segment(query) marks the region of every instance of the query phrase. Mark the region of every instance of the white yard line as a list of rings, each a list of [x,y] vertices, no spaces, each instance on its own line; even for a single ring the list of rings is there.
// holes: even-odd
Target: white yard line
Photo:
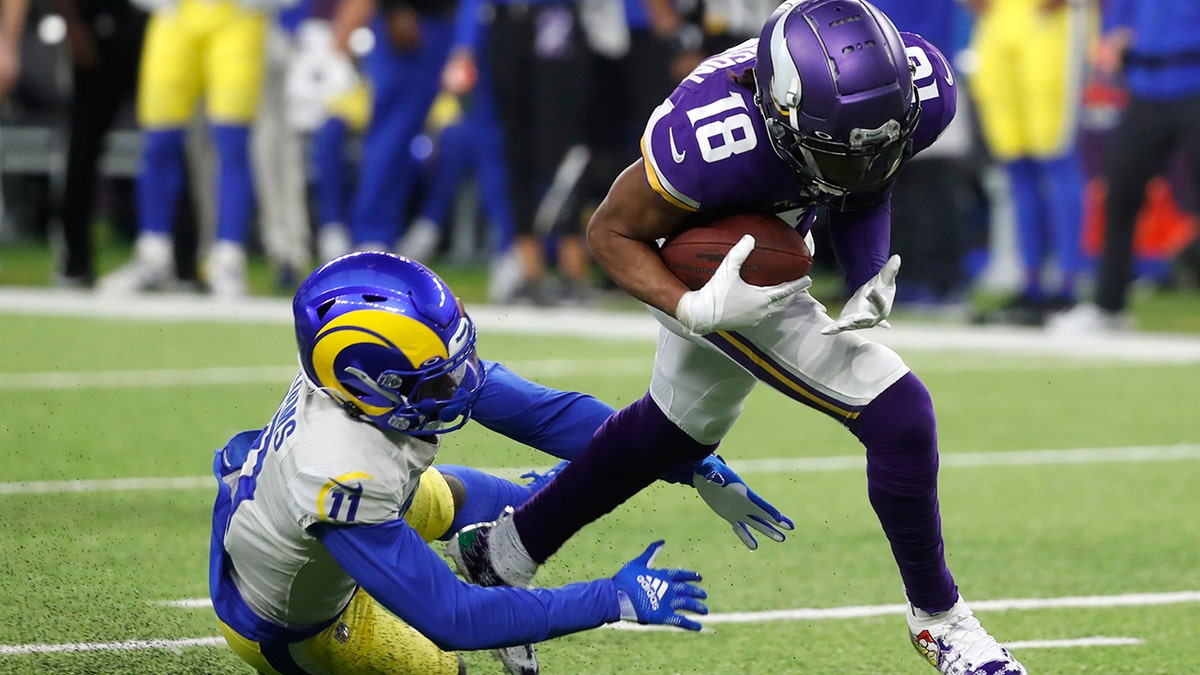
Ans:
[[[863,333],[900,351],[970,352],[1092,360],[1109,360],[1155,363],[1200,363],[1200,336],[1135,333],[1071,338],[1051,335],[1042,330],[1012,327],[937,325],[904,323],[891,330],[874,329]],[[292,321],[289,299],[250,297],[233,301],[183,294],[112,297],[88,292],[10,287],[0,289],[0,313],[176,322],[202,321],[265,324],[288,324]],[[592,309],[539,308],[475,305],[468,309],[483,333],[651,340],[657,335],[658,325],[646,312],[608,312]]]
[[[1200,445],[1181,444],[1169,446],[1143,446],[994,452],[982,453],[947,453],[941,455],[940,465],[945,468],[973,468],[1003,466],[1035,466],[1071,464],[1132,463],[1171,461],[1192,461],[1200,459]],[[212,488],[214,479],[210,476],[165,478],[130,478],[81,480],[0,482],[0,495],[76,493],[81,492],[113,492]],[[811,473],[862,470],[866,462],[861,455],[815,458],[776,458],[734,461],[734,468],[742,475],[769,473]],[[530,470],[543,470],[546,466],[532,467],[480,467],[482,471],[514,481]]]
[[[177,652],[183,648],[216,646],[225,644],[223,637],[203,637],[201,638],[145,640],[132,640],[116,642],[12,645],[0,645],[0,656],[27,654],[70,653],[96,651],[123,651],[168,650]]]
[[[1200,602],[1200,590],[1163,593],[1124,594],[1120,595],[988,600],[971,602],[974,611],[1025,611],[1046,609],[1083,608],[1087,609],[1170,605]],[[904,614],[907,606],[900,604],[884,604],[821,608],[803,608],[749,612],[715,613],[701,619],[706,626],[784,621],[844,620]],[[0,645],[0,655],[117,650],[179,649],[186,647],[223,645],[222,637],[176,640],[134,640],[117,642],[15,645]],[[1010,649],[1077,648],[1107,646],[1131,646],[1143,644],[1144,640],[1132,637],[1093,636],[1069,639],[1015,641],[1006,644]],[[211,601],[205,598],[161,602],[157,604],[188,609],[206,609],[211,607]],[[638,631],[677,630],[669,627],[649,626],[620,622],[605,627],[621,630]]]
[[[112,642],[9,645],[0,645],[0,656],[9,656],[33,654],[74,653],[97,651],[133,651],[166,650],[178,653],[187,648],[225,646],[225,640],[221,637],[202,637],[181,639],[135,640]],[[1005,643],[1006,647],[1016,650],[1055,648],[1073,648],[1107,646],[1134,646],[1144,644],[1144,640],[1138,638],[1097,636],[1072,639],[1017,641]],[[654,630],[660,627],[646,627],[625,623],[616,623],[605,627],[629,630]],[[710,620],[715,615],[711,615],[705,620]]]
[[[223,385],[273,383],[286,387],[299,370],[297,365],[284,366],[213,367],[207,368],[177,369],[86,371],[55,371],[20,373],[0,373],[0,390],[43,390],[137,388],[209,385],[219,386]],[[544,378],[578,376],[625,376],[643,374],[649,376],[652,361],[648,358],[609,358],[578,360],[566,359],[553,359],[530,361],[505,361],[505,365],[530,378]]]
[[[1099,596],[1069,596],[1054,598],[1032,598],[971,601],[971,610],[978,612],[997,611],[1024,611],[1050,609],[1086,609],[1170,605],[1177,604],[1200,603],[1200,591],[1180,591],[1161,593],[1142,593]],[[882,604],[819,608],[802,608],[740,612],[712,613],[701,619],[706,624],[735,624],[780,621],[800,621],[854,619],[891,615],[903,615],[908,608],[903,604]],[[206,598],[159,601],[155,604],[185,609],[202,609],[211,607],[211,600]],[[634,630],[646,630],[652,627],[631,624],[612,626]]]

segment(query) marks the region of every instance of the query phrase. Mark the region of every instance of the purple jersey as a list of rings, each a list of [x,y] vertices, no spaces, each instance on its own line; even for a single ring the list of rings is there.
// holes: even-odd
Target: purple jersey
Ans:
[[[741,72],[754,66],[758,39],[752,39],[703,61],[650,116],[641,142],[647,178],[651,186],[670,203],[689,211],[708,212],[785,211],[804,209],[799,219],[801,231],[807,231],[816,204],[803,193],[788,165],[774,153],[764,121],[754,101],[755,92],[736,81]],[[955,110],[955,82],[951,69],[940,52],[920,36],[902,33],[909,59],[915,69],[914,86],[922,107],[921,118],[913,136],[914,154],[931,145],[950,122]]]

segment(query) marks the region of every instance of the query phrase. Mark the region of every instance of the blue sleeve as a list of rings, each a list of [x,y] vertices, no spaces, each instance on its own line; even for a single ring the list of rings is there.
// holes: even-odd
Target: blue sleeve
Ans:
[[[615,411],[612,407],[590,395],[556,390],[528,381],[501,364],[484,361],[489,374],[471,415],[473,419],[489,429],[524,444],[562,459],[572,459],[586,448],[596,430]]]
[[[853,293],[880,271],[889,258],[891,217],[891,188],[878,203],[864,209],[845,212],[829,211],[829,234],[833,251],[842,269],[848,289]]]
[[[314,0],[299,0],[296,4],[285,8],[280,11],[277,16],[277,20],[288,34],[295,35],[298,30],[300,24],[312,14]]]
[[[610,578],[576,583],[553,589],[525,589],[506,587],[481,587],[464,582],[454,574],[444,560],[401,519],[390,522],[363,526],[336,526],[320,523],[311,529],[347,573],[373,598],[444,650],[477,650],[532,643],[596,627],[619,619],[620,613],[615,586]]]
[[[1103,33],[1107,34],[1116,29],[1121,28],[1130,28],[1133,24],[1133,7],[1134,3],[1130,0],[1109,0],[1104,7],[1102,22]]]
[[[480,44],[482,29],[481,21],[479,17],[481,6],[480,0],[459,0],[455,17],[453,43],[452,48],[456,50],[461,49],[467,49],[478,58],[478,48]]]

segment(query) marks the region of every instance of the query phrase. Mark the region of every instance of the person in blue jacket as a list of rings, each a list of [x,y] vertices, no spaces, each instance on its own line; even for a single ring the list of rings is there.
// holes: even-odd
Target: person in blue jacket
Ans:
[[[1149,180],[1164,172],[1174,158],[1187,149],[1194,185],[1200,186],[1200,60],[1200,5],[1192,0],[1108,0],[1103,13],[1103,34],[1092,54],[1098,76],[1124,84],[1131,98],[1106,145],[1104,176],[1107,185],[1104,246],[1098,264],[1093,302],[1078,305],[1070,311],[1053,318],[1048,326],[1053,333],[1092,334],[1132,328],[1128,307],[1134,260],[1133,234]]]
[[[447,538],[468,524],[497,518],[506,506],[523,503],[544,478],[527,487],[462,466],[432,466],[444,437],[473,419],[501,434],[566,460],[579,453],[613,409],[589,395],[551,390],[527,381],[500,364],[478,359],[475,326],[446,284],[423,264],[385,252],[361,252],[340,257],[316,269],[299,287],[293,303],[301,369],[266,427],[237,434],[215,455],[213,468],[218,481],[211,540],[210,591],[222,634],[236,654],[261,673],[463,673],[458,650],[495,649],[511,673],[537,673],[531,650],[521,662],[527,644],[621,620],[698,630],[701,625],[683,613],[707,614],[697,572],[651,567],[664,542],[656,542],[612,577],[549,589],[476,586],[458,579],[428,541]],[[680,468],[714,509],[732,522],[763,518],[787,521],[714,456]]]

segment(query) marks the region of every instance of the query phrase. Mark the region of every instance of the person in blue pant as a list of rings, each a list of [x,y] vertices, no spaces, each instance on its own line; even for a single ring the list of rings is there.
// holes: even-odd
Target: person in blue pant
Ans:
[[[245,242],[253,220],[255,201],[249,150],[250,128],[258,112],[266,65],[266,42],[270,21],[284,0],[181,0],[177,3],[160,0],[138,0],[135,4],[152,10],[141,55],[137,99],[137,117],[143,133],[142,167],[137,182],[139,225],[132,261],[99,279],[102,291],[125,293],[165,288],[173,283],[172,230],[185,179],[185,138],[187,126],[202,96],[212,141],[217,150],[217,229],[204,274],[209,290],[217,296],[239,296],[247,294]]]
[[[1188,152],[1193,185],[1200,186],[1200,6],[1191,0],[1109,0],[1103,13],[1103,37],[1092,55],[1100,76],[1123,81],[1131,98],[1106,146],[1104,175],[1107,185],[1104,246],[1097,269],[1094,299],[1052,319],[1048,327],[1053,332],[1085,335],[1130,329],[1133,325],[1128,312],[1129,293],[1133,277],[1135,223],[1146,194],[1147,182],[1164,171],[1180,152]],[[1192,191],[1200,197],[1200,187]]]
[[[481,62],[477,72],[458,72],[456,81],[454,69],[448,69],[445,89],[458,92],[462,115],[456,122],[444,128],[439,136],[437,160],[434,175],[419,213],[401,242],[399,253],[425,262],[435,251],[462,182],[472,173],[477,181],[480,209],[489,229],[490,266],[488,296],[492,302],[507,302],[521,283],[521,268],[514,249],[515,227],[511,204],[502,130],[499,124],[488,63]]]
[[[1088,43],[1094,30],[1096,11],[1093,0],[1074,2],[1066,0],[969,0],[976,16],[971,45],[978,56],[978,68],[969,80],[979,114],[983,136],[993,157],[1004,166],[1014,213],[1017,246],[1024,275],[1018,293],[1000,309],[977,317],[979,321],[1041,326],[1051,314],[1068,309],[1076,304],[1076,279],[1087,270],[1081,243],[1083,200],[1085,181],[1079,146],[1079,121]],[[1056,287],[1047,282],[1043,268],[1049,258],[1055,263],[1060,277]]]
[[[418,169],[410,149],[411,143],[423,127],[431,105],[441,88],[441,73],[454,43],[455,3],[449,0],[425,0],[414,4],[383,0],[370,13],[368,24],[375,38],[374,47],[363,57],[362,68],[372,88],[371,118],[365,133],[356,191],[351,202],[348,223],[353,246],[360,250],[391,250],[396,243]],[[335,22],[335,43],[340,51],[347,53],[350,33],[362,11],[362,2],[351,0],[342,4]]]
[[[265,427],[238,433],[214,456],[213,469],[218,482],[210,551],[210,592],[222,635],[236,654],[261,673],[388,673],[450,675],[462,672],[458,649],[528,650],[521,645],[622,620],[700,630],[691,614],[707,614],[696,572],[651,567],[664,542],[656,542],[612,577],[555,588],[485,588],[460,581],[426,541],[445,538],[473,523],[498,517],[508,505],[523,503],[548,477],[523,486],[463,466],[432,466],[444,442],[471,420],[512,439],[566,460],[580,453],[612,408],[588,395],[545,388],[477,355],[475,326],[452,291],[430,269],[410,259],[382,252],[359,252],[332,260],[311,273],[294,295],[293,309],[300,370]],[[717,457],[679,465],[679,472],[721,516],[737,524],[758,517],[787,521],[754,493]],[[505,659],[510,673],[537,674],[531,650],[525,663]]]

